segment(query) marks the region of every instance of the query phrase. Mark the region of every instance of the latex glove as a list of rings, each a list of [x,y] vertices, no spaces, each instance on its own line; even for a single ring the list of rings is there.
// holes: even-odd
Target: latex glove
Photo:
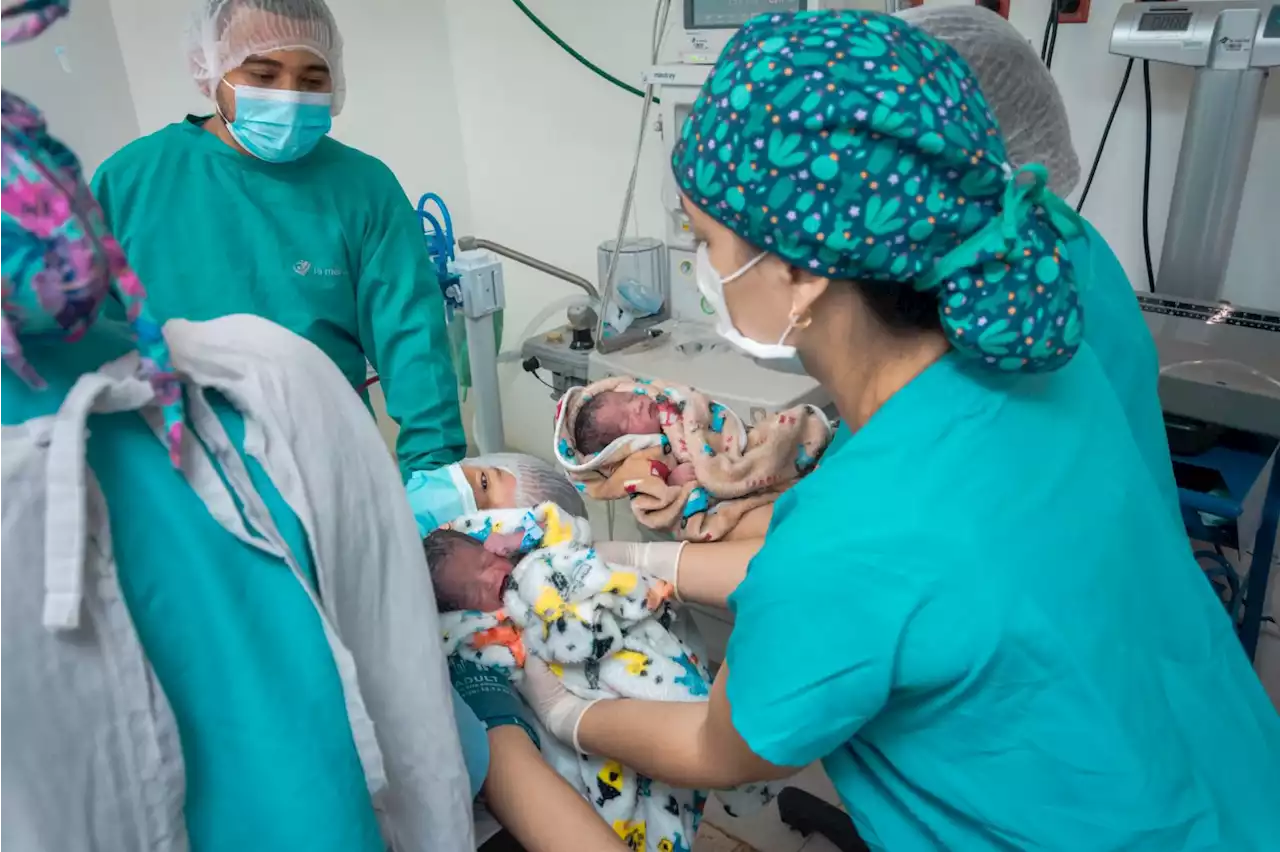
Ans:
[[[515,725],[526,731],[536,746],[540,746],[538,735],[527,717],[529,709],[521,699],[505,671],[499,668],[482,666],[454,655],[449,658],[449,673],[454,690],[467,706],[484,725],[486,730],[505,725]]]
[[[519,686],[520,691],[545,729],[555,737],[563,742],[572,744],[577,751],[582,753],[578,738],[578,728],[584,714],[597,700],[582,699],[567,691],[561,681],[540,658],[529,656],[524,668],[525,675]]]
[[[679,600],[678,575],[679,558],[686,542],[646,542],[607,541],[598,543],[594,546],[597,553],[608,563],[639,568],[651,577],[671,583],[675,588],[676,596]]]

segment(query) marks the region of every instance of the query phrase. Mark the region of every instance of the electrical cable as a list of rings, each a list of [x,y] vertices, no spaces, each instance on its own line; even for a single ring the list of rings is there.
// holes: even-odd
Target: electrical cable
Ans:
[[[1148,60],[1143,60],[1143,79],[1145,103],[1145,148],[1143,182],[1143,197],[1142,224],[1144,255],[1148,278],[1149,291],[1155,293],[1155,276],[1152,258],[1150,236],[1150,193],[1153,125],[1152,114],[1152,99],[1150,77],[1150,64]]]
[[[642,153],[648,128],[648,119],[651,106],[657,100],[653,95],[654,87],[651,82],[645,86],[643,103],[634,158],[615,238],[614,248],[611,253],[605,279],[602,284],[595,335],[595,343],[597,348],[603,340],[607,306],[612,295],[618,266],[628,223],[634,206],[635,191]],[[651,38],[651,59],[656,64],[665,35],[671,0],[658,0],[655,7]]]
[[[1060,26],[1061,8],[1063,0],[1051,0],[1051,8],[1044,39],[1042,43],[1041,57],[1047,68],[1051,68],[1056,49],[1056,43]]]
[[[1056,0],[1051,0],[1051,8],[1049,17],[1046,21],[1039,55],[1042,62],[1046,60],[1051,32],[1052,27],[1056,17]]]
[[[521,364],[523,370],[545,386],[552,390],[554,394],[558,394],[557,389],[551,384],[538,375],[538,370],[543,368],[537,356],[533,356],[525,359]]]
[[[645,91],[626,83],[598,66],[576,50],[557,34],[536,15],[532,12],[522,0],[512,0],[519,10],[540,30],[567,53],[598,76],[619,88],[631,94],[642,98],[647,97]],[[660,99],[653,97],[653,102],[660,103]]]
[[[1082,210],[1097,172],[1114,121],[1126,90],[1134,64],[1135,60],[1130,58],[1127,63],[1123,77],[1116,97],[1106,123],[1081,196],[1076,206],[1077,214]]]
[[[1234,567],[1225,556],[1221,556],[1213,551],[1202,551],[1194,552],[1194,557],[1199,561],[1205,559],[1216,566],[1208,569],[1201,564],[1201,569],[1208,580],[1212,583],[1214,579],[1220,579],[1226,584],[1227,592],[1224,604],[1231,618],[1233,624],[1237,623],[1242,602],[1242,592],[1240,578]]]

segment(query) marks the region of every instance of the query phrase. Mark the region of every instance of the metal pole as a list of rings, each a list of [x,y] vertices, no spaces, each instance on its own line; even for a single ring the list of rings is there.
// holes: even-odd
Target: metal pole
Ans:
[[[1264,69],[1222,70],[1203,68],[1197,70],[1188,108],[1156,286],[1158,293],[1214,302],[1221,297],[1260,113],[1267,73]]]
[[[467,343],[473,390],[475,397],[475,440],[480,453],[485,454],[506,451],[499,383],[496,341],[494,331],[494,313],[477,318],[466,317]]]
[[[600,296],[595,286],[585,278],[506,246],[486,239],[469,236],[458,238],[458,245],[461,250],[485,249],[534,269],[572,284],[584,290],[590,298],[599,303]]]

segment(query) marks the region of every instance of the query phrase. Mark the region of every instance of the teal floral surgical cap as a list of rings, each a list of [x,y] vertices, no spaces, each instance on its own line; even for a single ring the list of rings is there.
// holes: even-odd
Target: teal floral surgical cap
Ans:
[[[869,12],[843,11],[767,15],[750,20],[730,41],[700,93],[672,156],[677,183],[692,202],[753,245],[821,275],[937,293],[942,326],[955,349],[999,370],[1046,371],[1065,365],[1079,346],[1083,329],[1073,268],[1063,243],[1083,232],[1075,212],[1046,189],[1047,172],[1038,165],[1010,171],[998,125],[967,65],[954,50],[896,18]]]

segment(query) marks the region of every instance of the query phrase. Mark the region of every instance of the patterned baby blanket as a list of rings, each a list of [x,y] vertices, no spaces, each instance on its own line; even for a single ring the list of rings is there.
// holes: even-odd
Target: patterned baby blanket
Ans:
[[[630,698],[669,701],[707,701],[711,679],[704,665],[672,629],[679,614],[671,608],[671,585],[630,569],[610,567],[590,546],[590,526],[548,502],[530,510],[499,510],[464,516],[447,526],[481,540],[494,552],[526,554],[514,569],[504,599],[504,609],[496,613],[458,612],[441,614],[446,652],[486,665],[507,669],[516,680],[527,654],[544,659],[572,693],[584,698]],[[579,754],[550,737],[543,737],[543,752],[549,763],[593,804],[597,811],[633,849],[673,852],[690,848],[708,793],[674,788],[604,758]],[[774,794],[769,785],[758,784],[716,793],[731,813],[744,814],[763,806]]]
[[[708,541],[734,537],[734,531],[748,514],[773,502],[789,485],[812,469],[832,437],[832,425],[819,409],[807,404],[763,417],[749,429],[731,409],[690,388],[666,382],[651,382],[629,378],[608,378],[585,387],[571,388],[558,403],[554,455],[583,493],[600,500],[628,498],[635,517],[643,526],[672,533],[683,540]],[[647,394],[658,406],[662,435],[622,435],[594,456],[580,453],[574,443],[574,428],[584,403],[603,391]],[[667,483],[671,470],[685,462],[692,463],[697,480],[680,485]],[[753,528],[747,535],[763,534]]]

